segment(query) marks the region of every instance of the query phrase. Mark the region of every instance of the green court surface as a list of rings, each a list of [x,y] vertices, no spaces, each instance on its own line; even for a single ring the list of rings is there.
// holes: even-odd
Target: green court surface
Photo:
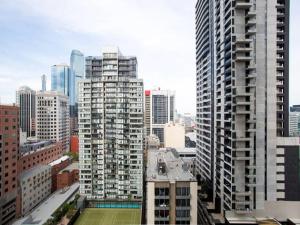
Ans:
[[[81,214],[77,220],[76,219],[75,225],[134,225],[141,224],[141,209],[106,209],[90,208],[86,208]]]

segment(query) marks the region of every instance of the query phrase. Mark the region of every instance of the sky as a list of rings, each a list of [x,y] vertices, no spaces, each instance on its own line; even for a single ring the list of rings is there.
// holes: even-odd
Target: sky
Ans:
[[[86,56],[92,56],[101,55],[101,48],[108,46],[118,46],[123,55],[130,55],[137,56],[138,62],[138,77],[144,79],[145,90],[158,88],[176,90],[176,107],[180,113],[190,113],[195,114],[196,91],[194,9],[196,0],[61,0],[0,0],[0,103],[15,103],[15,91],[21,86],[26,85],[36,90],[41,90],[41,74],[47,74],[47,89],[50,89],[50,69],[51,65],[62,63],[68,63],[72,49],[78,49]],[[300,17],[300,0],[291,0],[290,49],[290,104],[300,104],[300,93],[298,89],[300,82],[297,63],[300,63],[300,31],[299,27]]]

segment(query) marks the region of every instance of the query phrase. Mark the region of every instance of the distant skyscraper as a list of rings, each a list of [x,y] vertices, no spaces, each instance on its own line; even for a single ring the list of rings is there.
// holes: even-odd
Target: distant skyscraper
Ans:
[[[290,112],[289,117],[289,135],[292,136],[300,136],[300,112],[299,112],[295,111],[297,112]]]
[[[174,121],[175,113],[175,92],[168,90],[145,90],[145,124],[147,135],[154,134],[159,137],[160,143],[164,143],[164,125],[170,121]]]
[[[73,73],[75,78],[75,101],[77,104],[78,100],[78,82],[82,79],[84,78],[85,70],[85,62],[84,55],[78,50],[72,50],[70,60],[70,65],[71,73]]]
[[[290,107],[290,112],[300,112],[300,105],[294,105]]]
[[[42,91],[46,91],[46,81],[47,83],[46,79],[47,79],[45,74],[41,76],[42,87]]]
[[[51,90],[53,91],[57,91],[69,97],[70,115],[72,117],[74,116],[75,98],[75,79],[74,74],[72,74],[69,66],[65,64],[62,64],[58,65],[53,65],[51,68]]]
[[[59,92],[51,91],[52,92],[48,91],[44,92],[37,92],[36,99],[36,135],[39,140],[54,140],[62,143],[64,152],[69,150],[70,129],[69,128],[69,108],[68,97],[63,94]]]
[[[26,132],[27,136],[27,137],[34,136],[35,134],[35,118],[36,96],[36,92],[32,90],[28,87],[26,86],[22,86],[17,90],[16,95],[16,102],[20,109],[19,112],[20,123],[20,127],[22,130],[22,132]]]
[[[210,187],[209,200],[213,201],[222,214],[232,218],[244,214],[256,216],[256,210],[262,210],[267,217],[270,202],[288,201],[288,199],[299,200],[299,195],[293,193],[288,177],[284,171],[291,169],[283,162],[279,163],[281,153],[286,155],[287,159],[294,150],[288,149],[297,147],[297,141],[287,138],[285,142],[283,137],[289,136],[289,122],[288,117],[289,101],[288,97],[289,87],[288,71],[289,43],[289,0],[259,0],[254,1],[234,0],[198,0],[196,6],[196,53],[197,87],[196,121],[197,125],[197,167],[199,176],[206,187]],[[283,202],[287,207],[289,202]],[[300,178],[295,176],[295,181]]]
[[[123,56],[117,48],[108,48],[103,51],[103,55],[99,57],[86,57],[86,77],[89,78],[79,82],[79,112],[80,182],[80,194],[85,196],[89,199],[140,199],[143,195],[143,81],[137,78],[137,62],[136,57]]]
[[[78,85],[78,83],[79,81],[84,78],[85,70],[85,61],[84,56],[80,51],[76,50],[72,50],[71,56],[70,59],[70,67],[73,78],[74,76],[75,82],[75,101],[74,116],[75,117],[71,118],[71,124],[70,124],[72,132],[74,130],[78,130]]]
[[[0,193],[0,224],[5,225],[11,224],[16,217],[17,203],[16,203],[18,175],[17,172],[17,167],[19,148],[19,121],[18,117],[19,113],[19,110],[17,106],[0,105],[0,154]]]

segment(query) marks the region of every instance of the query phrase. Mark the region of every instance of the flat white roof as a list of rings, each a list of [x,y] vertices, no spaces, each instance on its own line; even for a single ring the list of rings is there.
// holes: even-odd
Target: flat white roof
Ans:
[[[58,164],[70,158],[70,157],[66,155],[64,156],[63,156],[60,158],[48,164],[48,165],[53,166]]]

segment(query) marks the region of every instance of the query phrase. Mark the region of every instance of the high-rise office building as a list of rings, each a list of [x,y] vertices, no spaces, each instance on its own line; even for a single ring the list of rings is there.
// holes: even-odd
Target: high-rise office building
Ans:
[[[69,97],[70,114],[70,118],[74,116],[75,100],[75,79],[74,75],[71,71],[69,66],[65,64],[61,64],[57,65],[53,65],[51,68],[51,90],[54,91],[60,92]]]
[[[289,117],[289,135],[292,136],[300,136],[300,112],[290,112]]]
[[[117,48],[106,48],[101,57],[86,57],[86,79],[79,82],[79,148],[80,176],[80,194],[85,196],[89,199],[138,199],[142,197],[143,193],[143,85],[143,81],[137,78],[137,61],[136,57],[123,56]]]
[[[16,201],[17,191],[17,164],[19,148],[19,108],[16,106],[0,105],[0,169],[0,220],[0,224],[6,225],[11,223],[16,217],[17,205]]]
[[[146,136],[153,134],[159,137],[161,145],[164,141],[164,125],[169,122],[174,121],[175,111],[175,92],[168,90],[145,90],[145,118]]]
[[[16,95],[16,102],[19,107],[19,113],[20,127],[22,131],[22,132],[26,132],[27,136],[27,137],[34,136],[35,134],[35,104],[36,92],[32,90],[28,87],[26,86],[22,86],[17,90]]]
[[[78,82],[85,77],[85,62],[84,55],[78,50],[72,50],[70,60],[70,66],[71,72],[75,78],[75,103],[79,102],[78,101]]]
[[[51,91],[47,91],[45,92],[37,92],[36,97],[36,135],[39,140],[54,140],[62,143],[63,151],[68,151],[69,149],[70,132],[69,125],[69,104],[68,97],[63,94],[59,92]]]
[[[84,56],[80,51],[76,50],[72,50],[70,60],[70,67],[71,73],[74,78],[75,82],[75,91],[74,93],[75,97],[75,101],[74,116],[70,121],[71,124],[70,125],[72,131],[78,130],[78,84],[79,81],[84,78],[85,74],[85,61]]]
[[[41,91],[46,91],[46,85],[47,79],[45,74],[44,73],[41,77],[42,88]]]
[[[278,138],[288,136],[289,131],[288,116],[289,111],[288,88],[289,82],[288,75],[289,0],[262,0],[256,1],[234,0],[198,0],[196,4],[196,58],[197,80],[197,113],[196,117],[197,129],[197,168],[201,181],[210,187],[209,198],[217,205],[222,214],[254,214],[259,210],[266,210],[268,202],[274,202],[285,200],[280,183],[286,182],[279,178],[284,172],[278,170],[277,158]],[[283,141],[287,150],[292,145]],[[284,146],[280,141],[280,149]],[[286,188],[284,192],[290,192]]]

